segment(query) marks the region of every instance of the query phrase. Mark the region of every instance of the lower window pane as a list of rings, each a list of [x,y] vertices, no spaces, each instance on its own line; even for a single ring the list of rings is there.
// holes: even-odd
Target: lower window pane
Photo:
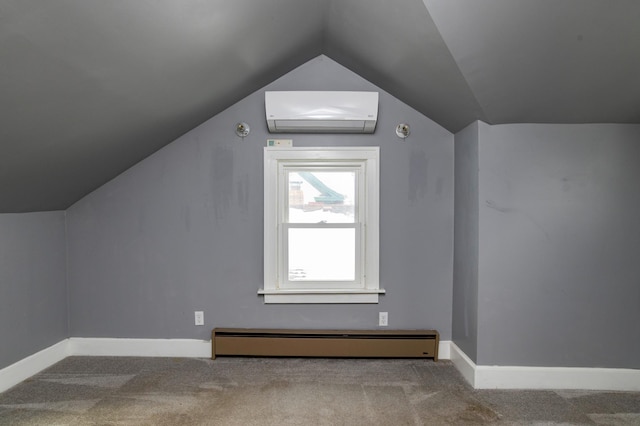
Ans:
[[[351,228],[329,229],[306,229],[294,228],[288,230],[288,251],[289,281],[355,281],[355,229]]]

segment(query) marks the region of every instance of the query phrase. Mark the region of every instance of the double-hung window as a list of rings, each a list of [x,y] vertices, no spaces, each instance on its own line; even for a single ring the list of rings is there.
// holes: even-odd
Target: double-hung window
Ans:
[[[384,293],[379,284],[378,266],[379,192],[379,147],[275,148],[267,147],[264,152],[264,214],[264,286],[258,293],[264,295],[266,303],[377,303],[379,294]]]

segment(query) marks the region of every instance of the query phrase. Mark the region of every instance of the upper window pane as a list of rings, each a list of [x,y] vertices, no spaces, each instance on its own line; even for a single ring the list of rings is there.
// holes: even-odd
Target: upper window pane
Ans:
[[[356,201],[356,172],[352,170],[348,171],[297,170],[287,172],[288,206],[287,213],[288,223],[355,223]]]

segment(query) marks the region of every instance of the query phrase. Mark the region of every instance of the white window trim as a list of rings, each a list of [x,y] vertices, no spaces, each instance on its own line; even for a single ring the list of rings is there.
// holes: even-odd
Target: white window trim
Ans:
[[[265,303],[378,303],[378,296],[386,291],[380,287],[379,275],[379,147],[265,147],[264,152],[264,286],[257,293],[263,295]],[[279,214],[283,204],[278,182],[279,167],[282,162],[303,161],[357,161],[365,163],[365,205],[361,206],[364,225],[364,280],[362,288],[342,288],[336,289],[324,288],[306,289],[282,288],[278,282],[278,266],[280,249],[278,234]]]

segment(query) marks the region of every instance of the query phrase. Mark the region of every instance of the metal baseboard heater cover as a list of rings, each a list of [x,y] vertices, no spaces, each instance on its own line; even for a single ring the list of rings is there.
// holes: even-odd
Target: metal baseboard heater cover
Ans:
[[[378,358],[431,358],[436,362],[438,357],[439,333],[434,330],[310,330],[217,328],[212,331],[212,360],[219,356],[253,356],[328,357]]]

